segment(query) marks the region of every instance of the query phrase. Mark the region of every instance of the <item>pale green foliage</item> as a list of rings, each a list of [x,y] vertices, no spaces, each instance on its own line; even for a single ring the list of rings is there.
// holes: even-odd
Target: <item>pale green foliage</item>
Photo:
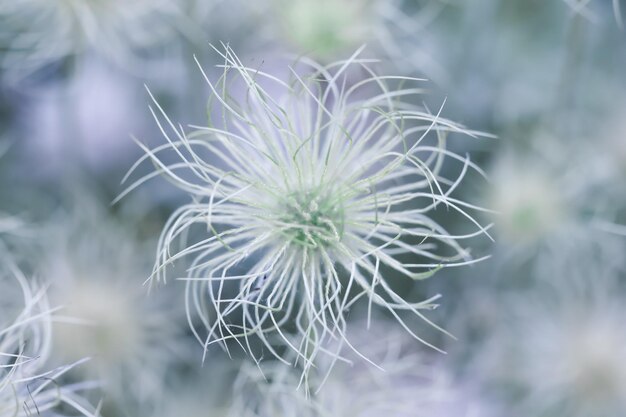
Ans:
[[[594,3],[602,3],[597,0],[563,0],[573,11],[575,13],[595,23],[599,23],[597,14],[593,9]],[[620,29],[624,28],[622,12],[620,2],[622,0],[611,0],[611,5],[616,23]]]

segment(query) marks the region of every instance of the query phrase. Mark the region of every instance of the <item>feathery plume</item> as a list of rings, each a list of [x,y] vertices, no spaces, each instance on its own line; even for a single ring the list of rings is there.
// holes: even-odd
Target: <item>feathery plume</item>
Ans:
[[[390,87],[395,82],[420,85],[421,80],[376,75],[369,60],[359,58],[360,50],[347,60],[325,66],[303,59],[287,81],[244,65],[228,46],[224,50],[223,76],[216,85],[203,72],[220,116],[206,126],[195,126],[190,134],[170,120],[156,100],[151,110],[167,142],[153,149],[140,145],[147,154],[132,167],[129,176],[143,161],[151,161],[157,170],[133,183],[118,199],[151,178],[161,175],[192,197],[191,202],[176,209],[162,231],[152,282],[165,282],[168,266],[183,258],[190,260],[187,276],[178,278],[186,283],[185,304],[194,335],[205,346],[233,341],[259,361],[261,354],[255,353],[252,336],[258,339],[271,355],[287,363],[275,346],[274,335],[297,357],[306,376],[326,339],[346,340],[346,312],[358,301],[387,310],[415,338],[424,342],[408,325],[406,313],[431,323],[423,312],[435,307],[438,294],[424,301],[411,301],[395,290],[390,277],[400,277],[411,282],[427,279],[441,269],[478,262],[462,244],[464,239],[488,233],[471,214],[482,209],[457,198],[455,193],[469,171],[483,172],[465,156],[456,155],[445,148],[448,133],[474,134],[456,124],[413,102],[423,90],[418,86]],[[474,230],[453,234],[432,218],[437,212],[466,221]],[[351,85],[346,72],[360,70],[366,77]],[[245,97],[239,100],[233,97],[236,82],[244,85]],[[444,162],[458,163],[456,172]]]

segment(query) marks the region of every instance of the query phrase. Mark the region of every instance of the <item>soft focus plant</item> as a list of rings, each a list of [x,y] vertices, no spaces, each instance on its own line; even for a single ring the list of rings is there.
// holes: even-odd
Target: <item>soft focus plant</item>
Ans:
[[[362,325],[351,338],[357,350],[377,365],[362,362],[354,352],[346,352],[346,360],[334,366],[327,356],[317,363],[319,369],[325,371],[334,368],[331,374],[316,380],[318,390],[313,395],[293,389],[298,377],[292,370],[275,363],[261,373],[258,369],[244,365],[233,387],[233,392],[246,392],[246,395],[237,395],[229,416],[257,417],[375,417],[379,416],[398,417],[488,417],[487,409],[476,395],[462,385],[443,362],[431,352],[415,349],[406,333],[388,330],[384,318],[378,318],[375,325],[367,330],[365,323],[354,323]]]
[[[149,408],[162,394],[167,372],[186,349],[175,324],[177,317],[183,319],[184,315],[171,306],[167,293],[161,292],[148,295],[142,283],[150,269],[150,253],[145,246],[125,224],[107,215],[97,198],[81,193],[75,197],[74,207],[57,213],[40,233],[45,243],[40,269],[51,277],[50,298],[54,303],[63,306],[62,318],[54,324],[53,355],[60,361],[71,361],[87,356],[93,358],[78,370],[83,375],[100,380],[107,395],[107,401],[127,410],[132,407]]]
[[[127,192],[160,174],[193,198],[174,212],[161,233],[152,283],[166,281],[167,267],[178,260],[191,259],[187,276],[178,278],[186,283],[185,307],[195,336],[205,346],[233,341],[259,361],[251,339],[257,337],[271,355],[287,363],[272,339],[276,336],[289,351],[297,352],[296,359],[306,376],[319,352],[327,339],[345,340],[346,311],[361,298],[370,312],[374,306],[390,313],[413,337],[427,343],[407,325],[407,314],[431,323],[423,312],[433,308],[438,295],[416,303],[394,290],[389,277],[398,276],[411,282],[429,278],[442,268],[466,265],[477,262],[462,245],[463,239],[487,233],[471,214],[481,209],[454,196],[468,171],[483,172],[467,158],[445,150],[448,133],[473,134],[460,126],[413,102],[423,90],[416,79],[377,75],[370,67],[371,60],[359,59],[360,50],[347,60],[324,66],[302,59],[287,81],[245,66],[227,46],[223,54],[223,76],[215,84],[204,74],[219,116],[187,133],[171,121],[156,101],[153,114],[167,142],[153,149],[141,145],[147,154],[132,167],[131,173],[144,161],[151,161],[157,169],[130,186]],[[475,229],[459,234],[450,233],[431,216],[440,210],[464,220]],[[451,180],[443,175],[446,160],[459,165]],[[347,72],[360,70],[365,78],[350,85]],[[245,93],[238,101],[231,94],[236,82],[243,84]],[[388,84],[395,82],[409,84],[395,88]]]
[[[575,14],[579,15],[592,22],[597,23],[599,19],[597,13],[593,9],[594,3],[601,3],[593,0],[563,0],[572,10]],[[623,30],[624,26],[620,0],[611,0],[611,7],[615,20],[619,28]]]
[[[251,9],[252,16],[274,16],[271,20],[263,19],[264,24],[259,29],[261,38],[266,38],[274,44],[285,45],[290,51],[312,57],[326,64],[342,58],[364,44],[368,44],[371,50],[378,58],[385,57],[391,67],[405,74],[425,74],[430,78],[437,81],[442,80],[445,72],[433,57],[429,48],[430,34],[427,29],[447,4],[441,1],[402,0],[265,0],[260,2],[246,3],[246,7]]]
[[[487,341],[472,362],[474,374],[485,378],[485,387],[495,399],[498,393],[503,413],[510,416],[532,416],[579,417],[595,415],[605,417],[617,417],[623,414],[626,404],[626,329],[624,320],[623,289],[619,276],[610,271],[596,268],[592,277],[584,273],[555,278],[553,283],[515,294],[501,295],[506,306]]]
[[[0,417],[100,415],[107,417],[409,417],[624,417],[626,260],[626,87],[623,0],[0,0]],[[501,136],[499,141],[471,138],[483,135],[450,120]],[[136,97],[148,83],[152,115]],[[208,44],[222,41],[229,46],[213,51]],[[122,189],[118,182],[136,158]],[[124,201],[108,206],[120,190]]]
[[[493,185],[487,192],[487,204],[497,212],[495,219],[500,263],[505,269],[512,270],[528,263],[533,267],[529,277],[545,277],[551,281],[557,276],[567,277],[582,267],[592,271],[597,267],[608,268],[619,268],[624,262],[619,254],[623,247],[623,226],[619,224],[616,215],[619,210],[619,197],[612,178],[614,168],[609,165],[610,161],[603,152],[594,152],[593,146],[582,140],[577,140],[578,147],[569,152],[558,151],[563,146],[555,135],[539,134],[531,142],[529,149],[509,149],[500,153],[495,161],[495,166],[490,174],[494,180]],[[512,278],[507,274],[503,278]]]
[[[4,69],[9,80],[19,80],[48,65],[89,52],[95,52],[128,69],[142,65],[142,54],[169,38],[174,34],[178,25],[183,22],[176,2],[169,0],[136,0],[129,2],[121,0],[16,0],[0,2],[0,45],[3,50],[0,66]]]
[[[61,379],[69,370],[84,361],[46,371],[44,367],[50,354],[51,339],[52,315],[57,310],[50,307],[47,300],[45,286],[38,286],[27,279],[17,267],[15,263],[3,254],[1,258],[0,279],[2,290],[0,294],[0,417],[53,416],[62,416],[62,408],[74,410],[72,415],[96,416],[97,412],[87,405],[80,396],[81,391],[92,389],[98,385],[88,381],[65,385],[61,384]]]

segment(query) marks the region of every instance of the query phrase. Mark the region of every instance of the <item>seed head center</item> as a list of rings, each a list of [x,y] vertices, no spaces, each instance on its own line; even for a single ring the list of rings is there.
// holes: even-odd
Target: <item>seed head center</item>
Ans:
[[[339,201],[316,191],[292,193],[286,200],[285,208],[285,222],[287,226],[286,233],[291,242],[299,246],[315,248],[331,246],[341,240],[344,224],[344,211]]]

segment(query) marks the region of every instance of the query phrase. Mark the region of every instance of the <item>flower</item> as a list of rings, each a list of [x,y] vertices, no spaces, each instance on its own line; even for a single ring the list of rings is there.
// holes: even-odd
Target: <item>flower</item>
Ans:
[[[496,226],[505,242],[530,244],[539,240],[556,230],[569,220],[575,208],[565,202],[568,197],[563,193],[557,177],[551,174],[548,164],[537,163],[537,159],[527,158],[532,161],[526,161],[522,158],[505,155],[499,160],[496,168],[491,176],[495,182],[494,186],[491,190],[491,205],[500,215]]]
[[[378,0],[267,0],[258,2],[246,3],[247,7],[252,9],[251,14],[261,21],[260,35],[280,44],[286,44],[297,53],[310,55],[324,63],[332,62],[364,44],[368,44],[380,56],[385,56],[395,67],[406,73],[413,73],[417,69],[432,79],[440,82],[448,77],[443,67],[433,58],[431,49],[432,35],[427,29],[438,16],[445,6],[445,2],[436,1]]]
[[[298,50],[312,52],[319,56],[326,57],[332,57],[340,52],[358,47],[368,35],[367,30],[375,22],[370,1],[335,1],[325,0],[314,2],[309,0],[283,1],[269,1],[275,10],[279,17],[278,21],[283,33],[290,33],[289,41],[298,46]]]
[[[169,0],[136,0],[129,2],[121,0],[17,0],[9,2],[3,2],[0,6],[0,42],[5,46],[1,64],[8,72],[9,79],[21,79],[46,66],[67,58],[93,50],[128,68],[141,63],[137,52],[156,46],[175,32],[174,22],[179,22],[178,10],[175,3]]]
[[[95,198],[81,194],[70,211],[57,215],[41,236],[47,244],[40,268],[51,278],[50,298],[55,304],[63,306],[63,317],[54,324],[53,353],[58,360],[71,361],[87,356],[93,358],[79,369],[83,374],[101,381],[111,403],[124,408],[147,407],[162,394],[166,372],[185,351],[175,321],[177,317],[183,318],[168,301],[168,294],[161,292],[148,295],[142,284],[149,269],[149,256],[142,243],[126,230],[126,226],[106,215]]]
[[[615,417],[621,416],[626,406],[626,326],[624,321],[623,288],[615,284],[620,280],[607,271],[596,270],[593,276],[567,276],[569,285],[543,286],[530,293],[526,292],[508,296],[503,300],[506,307],[487,341],[473,360],[476,375],[484,375],[486,389],[493,394],[497,393],[503,401],[507,416],[534,416],[577,417],[590,416]]]
[[[262,373],[258,369],[244,366],[232,390],[247,393],[235,397],[235,402],[229,415],[244,417],[311,417],[322,416],[345,417],[375,417],[379,416],[400,417],[488,417],[487,410],[476,397],[466,390],[445,365],[427,352],[413,349],[406,334],[386,329],[383,320],[378,320],[372,329],[365,331],[364,327],[352,338],[359,352],[377,365],[362,363],[354,352],[348,355],[350,362],[343,361],[335,367],[333,373],[324,381],[324,385],[310,397],[305,393],[292,389],[298,380],[292,369],[274,365]],[[332,364],[323,360],[318,366],[326,370]]]
[[[487,232],[470,214],[480,209],[453,196],[469,169],[483,172],[466,157],[457,156],[444,148],[449,132],[469,132],[412,101],[423,90],[409,86],[391,90],[389,82],[419,83],[411,78],[377,76],[357,52],[349,59],[323,67],[307,59],[291,70],[291,79],[284,81],[264,71],[247,68],[227,46],[222,54],[224,73],[217,86],[204,75],[212,93],[210,101],[218,104],[216,123],[194,127],[190,134],[172,122],[156,101],[152,112],[167,142],[153,150],[141,145],[147,154],[132,167],[131,172],[145,161],[151,161],[157,170],[132,184],[118,198],[159,174],[192,196],[192,201],[178,208],[166,223],[159,241],[153,282],[166,282],[168,265],[185,258],[190,260],[187,276],[178,278],[186,283],[185,304],[195,337],[206,346],[233,341],[256,358],[268,353],[288,363],[275,348],[277,343],[296,353],[306,376],[326,339],[345,340],[346,312],[361,299],[370,311],[374,305],[391,313],[412,336],[427,343],[408,327],[405,312],[429,322],[422,311],[434,308],[438,294],[420,303],[409,300],[393,288],[392,276],[413,282],[433,276],[439,269],[476,262],[460,241]],[[464,220],[475,229],[463,234],[451,234],[430,216],[440,212]],[[244,84],[245,96],[239,101],[231,95],[237,82]],[[359,70],[367,77],[350,85],[347,72]],[[252,335],[264,345],[265,353],[255,353]],[[454,161],[460,165],[453,180],[445,177],[443,172],[454,173]],[[268,96],[269,87],[276,93]]]
[[[487,204],[498,213],[494,218],[495,228],[499,238],[497,250],[501,251],[501,266],[509,268],[529,263],[533,273],[523,279],[544,277],[550,280],[565,278],[585,267],[591,274],[598,267],[619,269],[626,266],[620,253],[624,250],[623,226],[619,224],[619,215],[621,193],[617,192],[612,178],[607,173],[610,163],[604,151],[595,149],[594,145],[581,140],[569,151],[564,151],[563,144],[552,135],[536,135],[528,151],[505,151],[496,157],[495,167],[491,173],[494,183],[490,190]]]
[[[64,386],[59,384],[58,379],[72,368],[84,361],[80,361],[68,366],[64,366],[47,371],[43,370],[43,365],[50,354],[51,320],[55,309],[50,308],[46,296],[45,287],[41,287],[29,282],[13,262],[2,256],[3,267],[0,273],[0,282],[3,289],[0,298],[0,416],[23,417],[34,415],[49,416],[59,416],[59,405],[64,404],[85,416],[95,416],[93,409],[86,405],[79,395],[80,391],[94,388],[96,384],[86,381]],[[23,301],[23,305],[16,305]]]

